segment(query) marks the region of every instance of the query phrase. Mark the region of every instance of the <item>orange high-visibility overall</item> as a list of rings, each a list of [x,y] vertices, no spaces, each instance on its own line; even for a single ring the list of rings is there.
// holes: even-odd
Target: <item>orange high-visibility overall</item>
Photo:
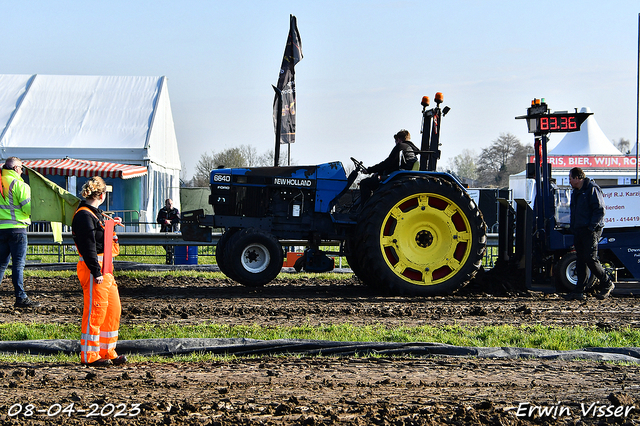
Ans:
[[[81,348],[81,362],[86,364],[94,362],[100,359],[113,359],[118,356],[115,349],[118,338],[118,334],[121,311],[121,306],[117,284],[112,273],[103,273],[103,282],[98,284],[81,257],[77,267],[77,274],[82,286],[84,297],[84,303],[80,344]],[[96,216],[93,212],[84,206],[77,211],[85,210]],[[103,254],[98,254],[101,267],[103,266]],[[112,246],[105,240],[105,249]]]

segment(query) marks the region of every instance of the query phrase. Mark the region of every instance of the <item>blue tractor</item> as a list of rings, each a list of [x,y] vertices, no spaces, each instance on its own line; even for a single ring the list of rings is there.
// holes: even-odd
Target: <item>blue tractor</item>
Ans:
[[[365,170],[362,163],[352,158],[355,168],[348,176],[341,161],[308,166],[221,168],[210,171],[210,200],[214,210],[213,217],[197,211],[183,213],[182,233],[185,240],[211,240],[212,227],[225,230],[216,245],[216,258],[221,271],[230,278],[246,286],[263,286],[274,280],[282,268],[284,256],[283,240],[308,247],[296,264],[296,270],[319,272],[333,270],[333,262],[320,247],[330,244],[339,244],[339,252],[331,254],[344,256],[357,277],[365,284],[382,292],[401,295],[431,296],[451,293],[465,285],[479,270],[486,248],[486,225],[476,204],[453,175],[434,171],[440,155],[439,144],[441,120],[450,111],[448,107],[440,108],[442,94],[436,93],[436,106],[430,109],[428,96],[422,99],[422,138],[418,170],[402,170],[383,177],[380,186],[363,206],[359,206],[359,190],[352,188],[359,174]]]

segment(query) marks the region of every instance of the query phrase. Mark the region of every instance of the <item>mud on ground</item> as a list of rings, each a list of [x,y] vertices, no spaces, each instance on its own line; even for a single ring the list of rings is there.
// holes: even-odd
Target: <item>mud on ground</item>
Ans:
[[[640,424],[640,366],[584,361],[484,359],[444,357],[371,358],[264,357],[223,362],[193,363],[135,363],[104,369],[86,367],[75,364],[0,364],[0,424],[72,424],[298,425],[342,424],[346,425],[537,424]],[[168,276],[150,280],[118,279],[123,309],[122,323],[189,324],[212,322],[223,324],[299,325],[304,324],[381,324],[385,326],[532,324],[566,326],[577,325],[616,328],[624,326],[640,327],[638,299],[630,296],[567,302],[558,296],[532,292],[481,292],[472,286],[458,295],[428,298],[382,297],[359,283],[356,279],[335,281],[304,279],[277,281],[263,288],[246,288],[226,279],[179,278]],[[29,278],[27,285],[28,294],[43,304],[34,310],[14,310],[11,284],[6,279],[0,288],[0,322],[80,323],[82,296],[76,277],[55,279]]]

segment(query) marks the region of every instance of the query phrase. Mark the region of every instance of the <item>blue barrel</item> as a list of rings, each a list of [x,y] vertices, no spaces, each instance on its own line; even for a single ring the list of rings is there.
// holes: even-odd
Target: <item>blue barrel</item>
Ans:
[[[175,246],[174,257],[174,265],[198,265],[198,246]]]

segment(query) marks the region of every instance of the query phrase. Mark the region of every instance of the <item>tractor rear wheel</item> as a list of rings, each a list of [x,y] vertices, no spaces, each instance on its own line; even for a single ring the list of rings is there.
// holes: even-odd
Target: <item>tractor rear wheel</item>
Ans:
[[[223,263],[229,268],[229,277],[246,286],[253,287],[263,286],[275,279],[282,269],[284,256],[281,244],[274,236],[252,228],[245,228],[233,234],[225,246]]]
[[[355,275],[366,285],[371,285],[373,284],[372,280],[366,278],[367,270],[360,265],[360,257],[358,256],[359,252],[357,243],[355,237],[351,237],[346,240],[345,248],[346,252],[345,256],[350,267]]]
[[[448,294],[462,287],[475,275],[481,264],[486,248],[486,226],[478,207],[464,190],[452,181],[435,176],[404,176],[383,185],[375,192],[360,216],[356,230],[359,267],[368,271],[364,276],[370,286],[388,290],[393,294],[423,296]]]

